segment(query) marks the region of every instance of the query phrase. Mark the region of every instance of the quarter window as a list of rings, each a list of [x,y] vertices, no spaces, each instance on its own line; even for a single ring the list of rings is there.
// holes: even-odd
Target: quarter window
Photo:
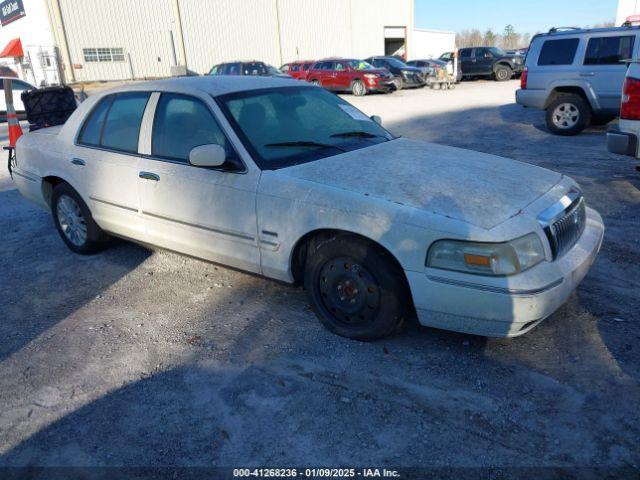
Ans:
[[[584,65],[611,65],[620,64],[621,61],[631,58],[635,39],[633,34],[628,36],[602,37],[595,37],[590,39],[587,47],[587,51],[585,56]]]
[[[100,146],[100,141],[105,118],[111,104],[115,96],[108,96],[103,98],[93,110],[84,125],[79,136],[78,142],[85,145],[96,146]]]
[[[561,65],[569,65],[573,64],[579,42],[579,38],[573,38],[571,39],[547,40],[543,45],[539,56],[538,63],[539,66]]]
[[[188,96],[177,94],[162,94],[158,103],[153,126],[152,145],[152,156],[188,163],[189,154],[192,149],[200,145],[213,144],[221,145],[227,153],[227,158],[233,157],[233,151],[216,121],[207,106],[199,100]]]

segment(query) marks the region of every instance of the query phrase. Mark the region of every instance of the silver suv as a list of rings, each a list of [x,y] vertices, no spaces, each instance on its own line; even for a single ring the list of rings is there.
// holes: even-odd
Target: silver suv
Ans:
[[[546,124],[553,133],[561,135],[575,135],[590,125],[604,125],[619,115],[622,87],[627,67],[625,61],[638,56],[640,28],[636,27],[616,27],[599,29],[551,29],[549,33],[537,35],[532,39],[521,80],[521,88],[516,93],[516,102],[522,105],[546,110]]]

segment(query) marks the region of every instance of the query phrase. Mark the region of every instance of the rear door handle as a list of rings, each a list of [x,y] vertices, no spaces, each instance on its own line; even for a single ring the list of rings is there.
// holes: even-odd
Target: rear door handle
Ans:
[[[156,173],[142,171],[140,172],[139,173],[139,178],[145,179],[146,180],[159,181],[160,179],[159,175],[155,174]]]
[[[596,75],[595,72],[583,72],[585,73],[580,73],[580,76],[585,77],[594,77]]]
[[[86,164],[86,163],[83,159],[77,158],[73,158],[71,161],[72,164],[80,166],[85,166]]]

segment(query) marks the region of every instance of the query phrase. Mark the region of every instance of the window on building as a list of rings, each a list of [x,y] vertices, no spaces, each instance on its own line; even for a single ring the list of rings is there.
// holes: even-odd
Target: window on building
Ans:
[[[547,40],[542,47],[538,61],[538,66],[559,65],[571,65],[573,63],[579,42],[579,38],[573,38],[569,39]]]
[[[123,48],[84,48],[83,53],[84,61],[88,63],[95,62],[121,62],[125,60]]]
[[[621,36],[597,37],[591,38],[588,44],[584,62],[584,65],[609,65],[620,64],[621,61],[632,58],[635,35]]]

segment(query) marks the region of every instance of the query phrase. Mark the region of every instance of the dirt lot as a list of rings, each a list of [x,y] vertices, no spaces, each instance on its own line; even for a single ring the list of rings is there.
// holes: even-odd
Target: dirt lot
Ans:
[[[334,336],[321,327],[309,308],[303,290],[167,252],[153,251],[123,241],[96,257],[79,257],[67,250],[55,231],[50,216],[21,198],[3,168],[0,179],[0,466],[42,465],[127,466],[285,466],[491,466],[640,467],[640,179],[632,161],[606,153],[604,127],[570,138],[554,137],[545,130],[542,112],[520,108],[512,102],[517,83],[471,82],[449,92],[423,90],[348,99],[368,113],[381,115],[390,130],[403,136],[503,155],[567,173],[582,183],[588,202],[602,213],[607,229],[604,246],[590,274],[564,307],[526,336],[510,340],[480,338],[410,325],[398,336],[376,343],[358,343]]]

